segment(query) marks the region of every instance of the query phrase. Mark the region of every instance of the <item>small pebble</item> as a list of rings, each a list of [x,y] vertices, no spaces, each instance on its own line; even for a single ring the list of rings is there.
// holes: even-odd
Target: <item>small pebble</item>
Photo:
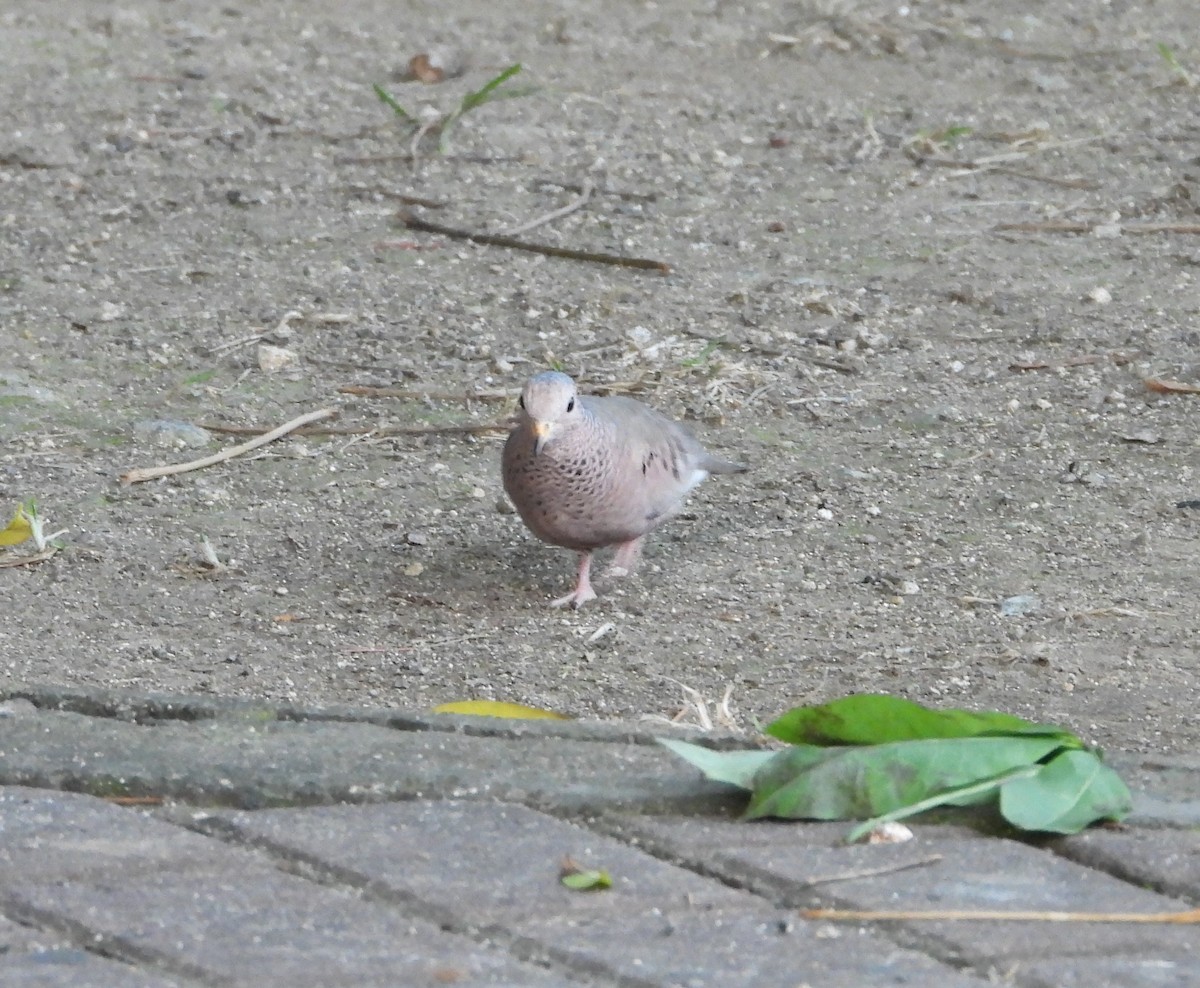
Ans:
[[[157,445],[179,448],[200,448],[208,445],[211,441],[211,435],[207,430],[187,422],[165,419],[140,420],[133,425],[134,434],[141,438]]]
[[[866,839],[868,844],[895,843],[903,843],[914,839],[914,833],[908,826],[898,821],[891,821],[882,824],[870,831]]]
[[[257,359],[260,369],[267,373],[273,373],[285,368],[297,365],[300,359],[294,350],[263,343],[257,347]]]
[[[1007,617],[1023,616],[1039,609],[1041,605],[1041,599],[1036,594],[1023,594],[1011,596],[1003,600],[1000,605],[1000,615]]]

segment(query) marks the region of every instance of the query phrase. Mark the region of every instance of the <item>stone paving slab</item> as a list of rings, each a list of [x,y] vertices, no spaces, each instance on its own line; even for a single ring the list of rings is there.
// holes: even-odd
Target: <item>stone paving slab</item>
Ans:
[[[571,983],[567,977],[517,959],[506,950],[441,931],[436,925],[386,904],[365,900],[355,889],[323,885],[280,870],[261,854],[204,837],[155,818],[84,796],[13,788],[0,790],[0,856],[4,877],[0,890],[0,909],[11,918],[70,935],[78,944],[200,984],[289,988],[457,984],[499,986],[556,986]],[[62,969],[63,978],[47,984],[86,985],[77,969]],[[136,860],[139,845],[150,849],[150,860],[139,865]],[[81,868],[79,858],[94,849],[97,861]],[[37,830],[38,817],[49,821],[45,831]],[[27,958],[23,971],[37,960]]]
[[[1035,962],[1025,965],[1017,973],[1022,983],[1037,988],[1097,988],[1108,984],[1119,988],[1196,988],[1200,981],[1194,956],[1166,957],[1145,959],[1116,957],[1077,958]]]
[[[708,783],[638,727],[501,722],[377,711],[283,708],[115,692],[96,696],[41,696],[0,701],[0,949],[0,984],[55,986],[164,985],[580,984],[653,988],[670,985],[970,986],[999,981],[1021,988],[1175,988],[1200,984],[1195,926],[929,922],[804,922],[795,910],[806,904],[856,908],[982,908],[1176,912],[1200,901],[1196,800],[1200,792],[1200,760],[1120,755],[1113,763],[1137,789],[1136,825],[1036,843],[983,835],[967,825],[919,824],[915,841],[903,845],[845,846],[846,824],[735,823],[745,798],[733,788]],[[558,882],[563,857],[610,870],[616,885],[604,893],[571,893]],[[53,789],[84,790],[106,798],[145,794],[160,805],[148,811]]]
[[[1182,840],[1178,831],[1160,828],[1138,828],[1120,831],[1101,829],[1092,830],[1056,841],[1053,846],[1056,852],[1075,861],[1110,873],[1125,881],[1142,885],[1165,894],[1200,902],[1200,831],[1194,831]]]
[[[187,982],[103,958],[79,948],[71,948],[16,954],[0,954],[0,983],[7,988],[118,988],[187,988]]]
[[[240,838],[328,870],[344,881],[426,905],[429,915],[443,921],[450,917],[531,942],[572,969],[602,972],[615,979],[638,979],[657,985],[717,986],[732,983],[775,985],[809,982],[846,987],[910,983],[964,986],[984,983],[870,934],[843,931],[854,947],[848,953],[842,931],[804,921],[764,900],[660,860],[620,841],[524,807],[474,802],[412,802],[369,806],[215,814],[211,822]],[[605,868],[615,883],[606,893],[581,894],[562,887],[558,870],[565,855],[585,868]]]
[[[183,988],[184,982],[151,972],[138,970],[128,965],[101,957],[76,945],[69,936],[13,922],[0,915],[0,984],[7,988],[53,988],[66,984],[93,988]],[[6,831],[0,837],[8,838]]]
[[[730,881],[798,905],[863,910],[1018,910],[1159,913],[1188,911],[1191,903],[1155,893],[1020,841],[964,835],[962,827],[919,826],[914,841],[889,845],[844,845],[845,825],[748,824],[694,818],[623,818],[623,832],[659,853]],[[1111,957],[1151,963],[1166,959],[1185,967],[1200,985],[1200,941],[1193,925],[1072,923],[1068,928],[1049,922],[1006,922],[906,921],[897,924],[905,941],[916,944],[949,963],[1004,971],[1042,961],[1073,963]],[[1195,847],[1176,833],[1176,847]]]
[[[145,723],[160,721],[246,720],[259,723],[272,720],[312,723],[335,722],[368,724],[408,731],[426,731],[512,739],[558,737],[571,740],[629,744],[652,744],[655,737],[666,735],[684,739],[702,739],[706,745],[718,748],[745,748],[749,741],[742,733],[702,730],[696,727],[662,722],[636,723],[624,721],[542,720],[497,719],[345,704],[306,706],[291,704],[267,704],[237,697],[166,693],[127,689],[76,688],[54,684],[0,689],[0,717],[8,706],[77,713],[96,717]]]
[[[711,811],[739,798],[729,786],[698,782],[695,772],[654,745],[586,742],[558,737],[490,738],[438,732],[395,730],[371,724],[279,721],[268,717],[138,723],[35,708],[0,718],[0,783],[85,791],[100,795],[149,795],[243,807],[350,802],[420,796],[499,798],[581,812],[617,807]]]

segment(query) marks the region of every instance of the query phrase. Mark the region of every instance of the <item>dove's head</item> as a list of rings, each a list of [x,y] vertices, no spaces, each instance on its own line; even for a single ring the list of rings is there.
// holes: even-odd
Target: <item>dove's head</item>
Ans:
[[[562,434],[580,420],[583,409],[578,397],[574,381],[568,376],[559,372],[550,371],[537,374],[526,383],[519,402],[524,417],[528,420],[535,438],[534,451],[535,457],[557,436]]]

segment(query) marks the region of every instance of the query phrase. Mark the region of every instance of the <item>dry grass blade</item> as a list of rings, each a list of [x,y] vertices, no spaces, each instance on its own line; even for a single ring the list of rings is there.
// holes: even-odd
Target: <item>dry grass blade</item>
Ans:
[[[1148,378],[1144,380],[1144,385],[1148,391],[1164,394],[1200,394],[1200,386],[1156,378]]]
[[[546,213],[527,222],[503,231],[506,236],[517,236],[566,216],[580,209],[588,203],[594,190],[594,184],[589,180],[585,180],[582,189],[576,199],[556,210]]]

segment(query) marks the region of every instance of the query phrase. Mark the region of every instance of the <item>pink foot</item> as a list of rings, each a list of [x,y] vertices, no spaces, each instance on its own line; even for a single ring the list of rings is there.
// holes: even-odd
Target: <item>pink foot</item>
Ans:
[[[606,578],[622,578],[628,576],[635,570],[640,557],[644,536],[642,536],[618,545],[616,554],[604,574]]]
[[[569,605],[576,609],[580,608],[585,603],[596,598],[596,594],[591,585],[590,580],[591,552],[580,553],[580,560],[576,586],[570,594],[552,601],[549,606],[557,608]]]

